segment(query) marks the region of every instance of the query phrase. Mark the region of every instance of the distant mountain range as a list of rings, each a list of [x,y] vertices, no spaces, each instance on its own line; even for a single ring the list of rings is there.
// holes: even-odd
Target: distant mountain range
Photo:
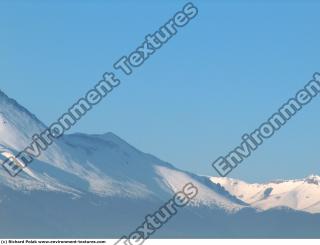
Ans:
[[[312,175],[306,178],[297,180],[282,180],[261,184],[249,184],[243,181],[227,178],[212,177],[211,181],[216,184],[219,184],[225,188],[228,192],[251,206],[260,210],[266,210],[278,207],[288,207],[297,210],[313,213],[320,213],[320,176]]]
[[[303,180],[280,181],[263,184],[248,184],[242,181],[226,178],[201,176],[181,170],[149,154],[143,153],[112,133],[93,135],[77,133],[63,136],[53,144],[36,160],[28,167],[32,174],[21,172],[17,177],[12,177],[4,170],[0,168],[0,238],[9,237],[57,237],[116,238],[131,232],[142,222],[147,214],[153,213],[187,183],[192,182],[199,190],[198,196],[184,209],[158,232],[155,237],[185,238],[242,237],[320,237],[320,176],[311,176]],[[33,134],[41,132],[47,127],[26,109],[0,91],[0,147],[4,150],[16,154],[30,144]]]

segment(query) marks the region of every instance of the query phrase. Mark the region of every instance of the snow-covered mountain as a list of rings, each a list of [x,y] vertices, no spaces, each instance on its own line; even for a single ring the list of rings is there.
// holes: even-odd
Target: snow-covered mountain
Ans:
[[[74,134],[67,135],[58,140],[40,155],[39,159],[30,164],[29,169],[33,172],[37,179],[23,172],[14,178],[10,177],[4,170],[0,172],[0,182],[15,190],[29,190],[56,191],[65,192],[78,197],[83,194],[90,193],[102,197],[126,197],[140,199],[155,199],[166,200],[190,181],[198,186],[199,194],[192,204],[221,208],[231,212],[243,208],[242,202],[231,196],[217,185],[209,182],[206,177],[197,176],[177,169],[170,164],[162,161],[153,156],[139,151],[112,133],[108,133],[101,135]],[[0,91],[0,145],[15,153],[22,150],[31,143],[33,134],[42,132],[46,126],[33,115],[15,101],[7,97],[4,93]]]
[[[171,164],[138,150],[114,134],[91,135],[78,133],[65,135],[57,140],[35,160],[28,167],[29,172],[23,172],[12,178],[4,169],[0,168],[0,237],[118,237],[131,232],[143,221],[145,216],[154,212],[166,202],[187,183],[192,182],[198,189],[198,194],[188,207],[183,209],[175,219],[158,233],[158,237],[253,237],[261,235],[279,236],[292,235],[300,237],[310,236],[317,237],[318,231],[313,224],[320,224],[319,216],[287,210],[274,210],[259,212],[260,207],[265,209],[264,200],[256,196],[257,203],[250,201],[254,191],[248,191],[249,186],[243,182],[243,193],[233,191],[236,189],[223,184],[224,179],[196,175],[176,168]],[[23,107],[0,91],[0,152],[17,154],[32,142],[32,136],[46,129],[45,124]],[[287,200],[293,203],[286,206],[314,213],[318,211],[319,207],[314,196],[319,184],[318,179],[309,178],[300,188],[305,196],[292,194],[296,199],[283,195],[283,202]],[[276,225],[266,226],[265,217],[269,220],[279,219],[282,215],[283,219]],[[297,233],[298,224],[304,224],[304,228]],[[301,201],[299,205],[294,203],[295,199]],[[302,202],[300,198],[309,199]],[[298,223],[291,223],[294,219]],[[286,185],[280,187],[285,189]]]
[[[286,180],[273,181],[268,183],[258,184],[250,184],[243,181],[229,178],[212,177],[211,181],[216,184],[220,184],[232,195],[256,208],[264,210],[277,207],[288,207],[297,210],[313,213],[320,213],[320,176],[312,175],[306,178],[295,180]]]

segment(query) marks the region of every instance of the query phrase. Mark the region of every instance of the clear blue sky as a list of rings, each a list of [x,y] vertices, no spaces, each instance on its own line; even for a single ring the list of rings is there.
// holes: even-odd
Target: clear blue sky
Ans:
[[[313,73],[320,70],[319,4],[314,1],[257,1],[231,1],[227,4],[222,1],[192,1],[199,8],[199,15],[194,19],[131,76],[121,76],[122,84],[105,100],[94,109],[73,128],[72,132],[100,133],[113,132],[143,151],[151,153],[181,168],[205,175],[217,175],[210,163],[221,155],[225,155],[240,143],[242,134],[250,132],[256,128],[311,79]],[[105,71],[113,71],[112,64],[123,55],[127,55],[143,42],[145,35],[152,33],[174,15],[187,2],[183,1],[138,1],[134,4],[129,1],[34,1],[2,1],[0,3],[0,75],[1,89],[31,111],[47,124],[56,120],[64,111],[97,82]],[[316,98],[272,138],[268,140],[254,154],[237,168],[230,176],[251,181],[265,181],[270,179],[303,177],[312,173],[320,174],[320,127],[320,99]]]

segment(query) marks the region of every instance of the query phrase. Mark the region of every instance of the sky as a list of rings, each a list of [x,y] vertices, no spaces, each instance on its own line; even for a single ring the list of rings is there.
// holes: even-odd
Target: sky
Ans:
[[[217,157],[225,155],[239,145],[243,134],[251,132],[264,122],[311,79],[314,72],[320,72],[319,61],[320,54],[319,12],[320,4],[314,1],[205,1],[192,1],[200,13],[184,27],[168,42],[130,76],[120,76],[122,84],[83,118],[68,133],[81,132],[94,134],[112,132],[142,151],[150,153],[182,169],[203,175],[218,176],[211,164]],[[23,105],[47,125],[55,121],[73,104],[98,82],[104,72],[114,72],[113,65],[119,58],[132,52],[143,42],[146,35],[153,33],[183,7],[186,1],[97,1],[13,1],[1,0],[0,7],[0,89]],[[239,178],[252,182],[260,182],[277,179],[302,178],[311,174],[320,174],[319,98],[316,98],[232,172],[228,177]]]

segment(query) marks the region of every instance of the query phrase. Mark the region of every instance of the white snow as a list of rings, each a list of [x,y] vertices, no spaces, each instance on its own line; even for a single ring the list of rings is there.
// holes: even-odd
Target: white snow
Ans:
[[[261,184],[250,184],[243,181],[229,178],[211,177],[211,182],[222,185],[225,189],[233,195],[254,207],[263,210],[278,207],[287,207],[298,210],[314,213],[320,213],[320,176],[312,175],[304,179],[281,181],[277,181]]]
[[[275,182],[264,184],[249,184],[242,181],[225,178],[210,178],[193,174],[177,169],[173,166],[149,154],[144,153],[136,149],[112,133],[100,135],[90,135],[78,133],[64,136],[53,144],[28,166],[27,173],[23,172],[13,178],[4,170],[0,168],[0,184],[10,188],[15,191],[29,192],[36,191],[69,193],[72,197],[80,197],[87,194],[95,195],[102,198],[107,197],[116,197],[146,200],[161,200],[166,201],[171,198],[174,193],[181,190],[184,185],[190,182],[199,188],[199,193],[191,205],[222,209],[228,212],[235,212],[247,206],[246,202],[255,208],[265,210],[273,207],[284,206],[309,212],[320,212],[320,178],[316,175],[302,180]],[[3,148],[3,154],[7,157],[17,153],[29,145],[32,141],[32,136],[45,130],[46,126],[31,113],[0,91],[0,144]],[[225,189],[221,188],[221,184]]]
[[[112,133],[100,135],[78,134],[64,136],[53,144],[35,161],[28,165],[28,173],[21,173],[13,179],[4,170],[0,170],[0,183],[17,191],[56,191],[78,196],[89,193],[102,197],[120,197],[146,200],[151,199],[167,201],[176,191],[180,191],[185,184],[192,182],[198,187],[199,193],[196,199],[191,204],[195,206],[204,205],[229,211],[239,210],[242,206],[233,199],[225,192],[219,193],[219,189],[206,178],[194,175],[181,171],[153,156],[139,151]],[[22,150],[32,142],[32,136],[45,130],[45,125],[33,115],[15,101],[9,98],[0,91],[0,143],[3,147],[3,152],[7,157]]]

